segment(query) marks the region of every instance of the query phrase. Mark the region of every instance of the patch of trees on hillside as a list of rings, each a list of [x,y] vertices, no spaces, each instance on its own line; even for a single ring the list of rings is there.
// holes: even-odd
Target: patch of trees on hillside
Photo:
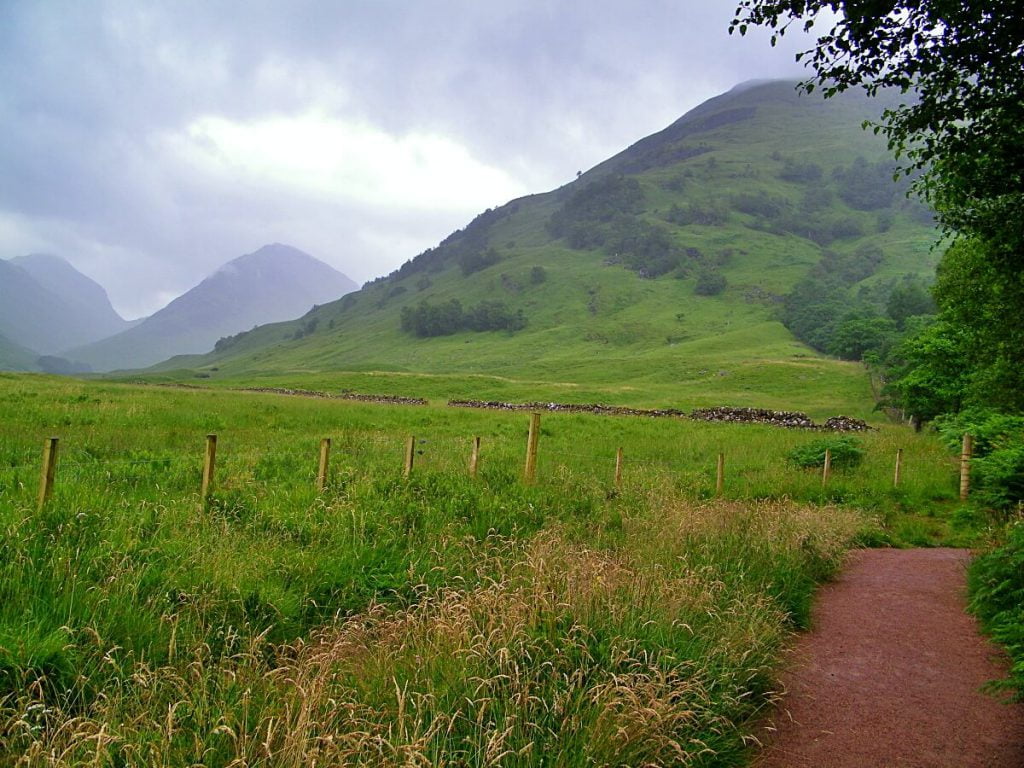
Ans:
[[[899,341],[914,318],[934,314],[935,306],[927,287],[921,279],[911,275],[867,285],[852,294],[851,287],[874,274],[882,262],[883,253],[876,245],[864,245],[848,253],[825,250],[818,264],[793,289],[784,299],[782,321],[795,336],[817,350],[848,360],[882,361]]]
[[[653,278],[675,271],[689,272],[700,252],[680,246],[664,226],[652,223],[639,216],[644,208],[643,190],[636,179],[612,174],[593,181],[570,195],[560,209],[553,214],[547,225],[550,235],[564,238],[570,247],[582,250],[603,250],[607,255],[606,264],[621,264],[642,277]]]
[[[446,302],[433,304],[425,300],[414,306],[403,306],[401,313],[401,330],[422,338],[450,335],[466,329],[479,332],[501,330],[512,332],[520,330],[526,326],[526,318],[521,310],[511,310],[502,301],[486,300],[465,310],[460,301],[454,298]]]

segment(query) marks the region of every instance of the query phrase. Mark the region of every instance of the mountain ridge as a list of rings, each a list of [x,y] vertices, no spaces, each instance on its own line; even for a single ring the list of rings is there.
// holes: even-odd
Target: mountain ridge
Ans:
[[[31,254],[0,261],[0,330],[11,342],[46,355],[55,354],[67,346],[89,343],[130,326],[113,309],[105,291],[100,285],[77,270],[66,260],[58,256],[39,254]]]
[[[198,284],[132,328],[92,344],[65,350],[64,356],[87,364],[98,370],[140,368],[178,354],[210,350],[219,338],[240,332],[257,324],[291,319],[308,311],[312,305],[337,298],[358,287],[348,277],[321,261],[291,246],[275,243],[226,262]]]

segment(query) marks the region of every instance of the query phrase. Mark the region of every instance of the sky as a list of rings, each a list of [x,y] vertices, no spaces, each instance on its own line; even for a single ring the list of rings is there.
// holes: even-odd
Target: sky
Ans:
[[[724,0],[587,0],[402,0],[0,0],[0,259],[40,251],[60,255],[105,287],[116,309],[128,319],[151,313],[216,270],[222,263],[275,241],[295,246],[336,267],[360,283],[388,273],[484,211],[521,195],[551,190],[681,116],[685,111],[747,79],[805,76],[793,53],[809,46],[791,33],[774,49],[759,29],[744,38],[727,34],[735,3]]]

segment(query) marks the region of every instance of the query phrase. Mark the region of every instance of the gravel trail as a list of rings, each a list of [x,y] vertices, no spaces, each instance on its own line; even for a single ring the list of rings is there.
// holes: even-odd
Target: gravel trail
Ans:
[[[965,612],[965,569],[971,554],[964,549],[873,550],[853,552],[838,580],[822,589],[817,598],[811,631],[799,638],[788,659],[783,680],[787,693],[760,738],[767,746],[753,766],[763,768],[1024,768],[1024,707],[980,691],[986,681],[1005,676],[1006,658],[980,635],[976,620]]]

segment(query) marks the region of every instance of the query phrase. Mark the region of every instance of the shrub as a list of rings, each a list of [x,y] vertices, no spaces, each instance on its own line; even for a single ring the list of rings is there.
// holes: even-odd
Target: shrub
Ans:
[[[1009,528],[1005,543],[999,548],[975,558],[969,571],[969,584],[971,596],[971,608],[981,620],[983,625],[996,641],[1004,645],[1013,659],[1009,680],[996,685],[1016,688],[1016,699],[1024,701],[1024,525],[1019,522]]]
[[[714,270],[704,270],[699,275],[695,287],[695,294],[702,296],[713,296],[721,294],[725,289],[728,282],[723,274]]]
[[[1010,510],[1024,499],[1024,442],[1015,442],[991,451],[988,455],[972,462],[972,473],[976,481],[977,500],[986,507],[1004,511]]]
[[[485,250],[477,251],[469,251],[462,254],[458,259],[460,267],[464,275],[466,276],[482,270],[499,262],[503,258],[493,247]]]
[[[547,273],[543,266],[533,266],[530,271],[530,283],[536,285],[540,284],[546,281],[547,277]]]
[[[963,434],[970,433],[973,438],[973,452],[976,457],[984,457],[994,450],[1024,443],[1024,416],[1001,413],[985,408],[969,408],[954,414],[943,415],[935,419],[934,424],[943,441],[951,451],[959,451]]]
[[[795,448],[787,455],[787,459],[798,467],[805,468],[823,467],[824,463],[826,450],[830,450],[832,467],[852,467],[858,465],[862,459],[864,451],[859,440],[849,436],[831,436],[809,442]]]

